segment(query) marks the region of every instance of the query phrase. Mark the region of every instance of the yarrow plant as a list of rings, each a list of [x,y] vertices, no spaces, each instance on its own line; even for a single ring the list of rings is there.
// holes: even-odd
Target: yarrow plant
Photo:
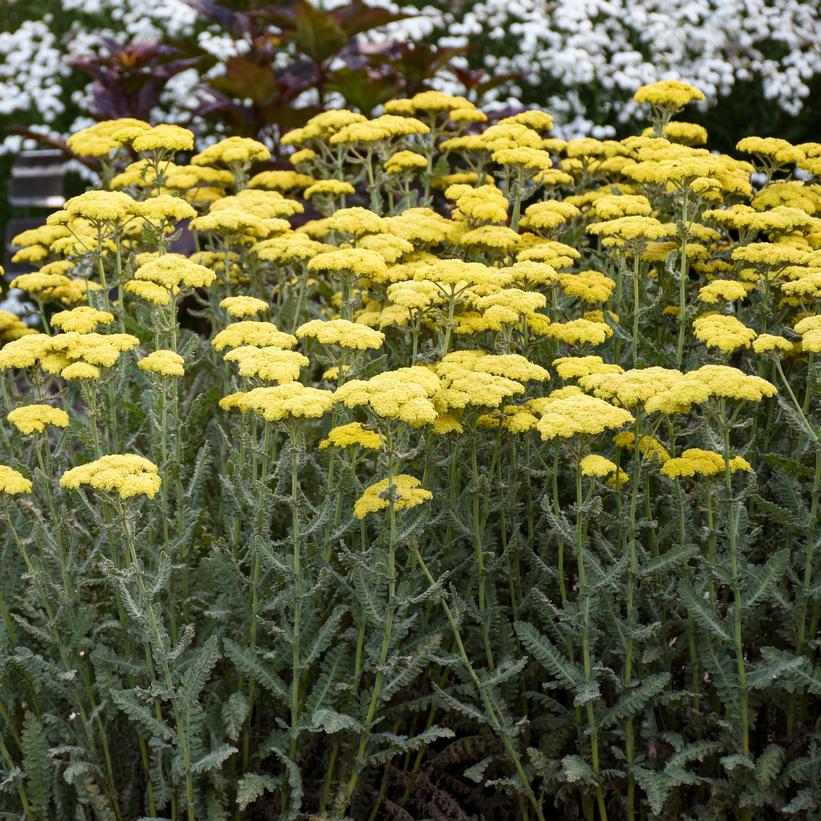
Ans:
[[[821,349],[821,144],[743,139],[735,156],[710,153],[698,129],[673,118],[702,93],[684,82],[664,81],[639,89],[650,130],[621,140],[558,139],[550,115],[533,109],[493,122],[466,98],[432,91],[389,101],[379,117],[328,109],[286,135],[293,168],[272,167],[269,148],[251,138],[227,137],[198,152],[195,135],[179,126],[126,119],[98,123],[71,136],[72,150],[100,158],[104,181],[15,239],[19,257],[37,269],[14,280],[30,304],[30,322],[0,311],[2,585],[0,599],[0,812],[25,819],[502,818],[816,818],[819,809],[818,527],[821,472],[818,353]]]

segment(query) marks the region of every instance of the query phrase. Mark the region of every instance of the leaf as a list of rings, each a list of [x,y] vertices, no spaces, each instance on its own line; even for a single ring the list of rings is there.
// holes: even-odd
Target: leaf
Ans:
[[[279,749],[275,747],[272,751],[282,762],[285,766],[288,777],[288,783],[291,788],[288,803],[288,809],[286,813],[281,813],[279,817],[287,821],[293,821],[300,817],[303,794],[303,789],[300,770],[296,763],[292,760]]]
[[[732,638],[723,625],[719,616],[712,605],[703,597],[701,593],[695,590],[686,582],[682,582],[679,586],[679,593],[689,611],[700,625],[717,637],[727,642]]]
[[[750,565],[747,569],[748,576],[745,585],[744,595],[742,599],[742,605],[745,609],[754,607],[760,601],[764,600],[786,571],[789,561],[790,549],[784,548],[773,555],[761,569]]]
[[[475,783],[481,784],[484,779],[484,774],[486,769],[493,759],[490,757],[486,757],[464,771],[464,776]]]
[[[232,755],[238,751],[235,746],[224,744],[191,764],[191,772],[195,774],[202,774],[218,768]]]
[[[525,622],[515,622],[514,627],[516,634],[521,642],[534,658],[558,680],[562,682],[569,688],[575,690],[584,685],[584,674],[561,653],[546,636],[542,635],[533,625]]]
[[[763,647],[760,652],[767,663],[757,665],[747,672],[747,686],[751,689],[761,689],[776,683],[780,678],[784,677],[808,664],[806,657],[802,656],[794,656],[770,647]]]
[[[743,767],[747,769],[754,769],[754,763],[750,757],[739,754],[732,754],[734,755],[725,756],[720,759],[720,763],[728,772],[732,772],[737,767]]]
[[[601,720],[601,726],[605,727],[630,718],[636,715],[644,709],[648,702],[661,693],[667,686],[671,678],[669,673],[664,672],[647,676],[635,686],[627,689],[616,704],[609,710],[605,714]]]
[[[228,738],[233,741],[237,740],[248,715],[249,707],[247,698],[243,693],[235,692],[229,698],[222,706],[221,714]]]
[[[587,785],[593,785],[597,781],[596,776],[589,764],[577,755],[567,755],[562,760],[563,773],[566,780],[570,783],[581,783]]]
[[[267,792],[275,789],[278,785],[278,781],[269,775],[264,775],[249,773],[241,777],[238,783],[236,800],[240,811],[244,810],[251,804]]]
[[[227,638],[223,638],[223,644],[226,655],[242,673],[255,681],[272,695],[276,699],[285,705],[289,705],[289,695],[284,685],[274,671],[265,666],[256,654],[250,648],[246,648]]]
[[[138,700],[136,688],[131,690],[115,690],[111,692],[111,697],[114,702],[129,718],[139,723],[149,732],[153,735],[169,742],[174,736],[170,728],[162,721],[158,719],[146,704]]]
[[[52,768],[49,759],[49,742],[40,720],[32,712],[26,712],[21,735],[21,747],[23,758],[23,770],[25,775],[26,791],[33,812],[36,817],[44,819],[49,817],[52,776]]]
[[[573,703],[575,707],[580,707],[585,705],[589,702],[598,700],[601,696],[600,687],[598,681],[593,680],[586,683],[580,683],[577,688]]]
[[[319,629],[310,648],[305,655],[303,663],[305,668],[316,661],[330,644],[337,634],[340,620],[348,608],[341,605],[335,608]]]
[[[312,715],[308,724],[309,730],[313,732],[323,732],[329,734],[346,731],[361,732],[363,729],[361,722],[351,716],[340,713],[328,708],[324,708],[318,710]]]
[[[700,554],[700,549],[697,545],[689,544],[682,544],[668,550],[664,553],[653,559],[643,562],[638,573],[640,577],[647,577],[657,573],[667,573],[677,567],[686,563],[693,557]]]
[[[786,753],[784,749],[776,744],[770,744],[764,750],[757,760],[755,766],[755,777],[760,786],[766,789],[773,783],[779,774],[786,758]]]
[[[189,661],[183,679],[179,695],[180,704],[183,709],[191,709],[196,703],[202,690],[206,685],[212,671],[220,656],[217,636],[211,636],[198,652],[193,662]]]

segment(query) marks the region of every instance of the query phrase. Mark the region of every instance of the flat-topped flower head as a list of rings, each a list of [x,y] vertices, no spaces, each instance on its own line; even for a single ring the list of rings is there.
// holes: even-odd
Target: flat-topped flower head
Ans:
[[[27,494],[32,492],[32,482],[19,472],[8,466],[0,464],[0,493],[4,493],[10,495]]]
[[[134,275],[136,280],[144,280],[160,285],[169,290],[182,287],[190,287],[195,288],[208,286],[215,280],[216,274],[210,269],[194,262],[183,255],[174,253],[162,255],[139,266]]]
[[[295,347],[298,339],[294,336],[278,330],[274,323],[248,320],[243,320],[231,324],[217,334],[211,343],[216,350],[220,351],[228,347],[235,348],[244,345],[250,345],[258,348],[269,347],[288,349]]]
[[[63,368],[60,372],[60,376],[69,381],[84,380],[98,380],[101,374],[100,370],[97,366],[81,361],[77,361]]]
[[[563,291],[566,295],[576,297],[582,301],[592,304],[598,304],[607,301],[610,297],[616,284],[614,280],[600,272],[593,270],[585,270],[575,274],[565,273],[559,274],[558,279]]]
[[[72,198],[67,201],[64,207],[70,218],[82,218],[96,224],[109,223],[123,223],[138,212],[139,204],[126,193],[114,191],[91,190]]]
[[[61,370],[73,361],[82,361],[95,366],[112,367],[123,353],[132,349],[139,344],[139,339],[129,334],[116,333],[110,334],[101,334],[94,332],[82,334],[73,331],[51,337],[49,344],[50,353],[60,355],[68,360],[58,369]]]
[[[238,363],[240,375],[246,377],[255,377],[264,381],[282,384],[297,381],[300,375],[301,368],[309,364],[309,359],[297,351],[285,350],[278,347],[264,347],[242,346],[229,351],[224,357],[226,361]]]
[[[591,454],[583,458],[579,464],[579,468],[582,475],[590,477],[604,478],[616,472],[617,470],[617,465],[607,458],[600,455]]]
[[[599,398],[579,393],[572,393],[564,397],[555,399],[542,405],[540,419],[536,427],[544,441],[556,438],[569,438],[575,435],[597,435],[609,429],[616,429],[635,421],[632,414]]]
[[[359,277],[379,277],[384,275],[386,271],[386,264],[384,258],[378,253],[360,248],[349,248],[321,253],[311,259],[307,268],[312,271],[324,271],[335,273],[352,274]]]
[[[761,334],[753,341],[752,346],[753,350],[759,354],[780,354],[792,352],[794,347],[792,342],[781,335],[766,334]]]
[[[675,110],[679,110],[691,102],[704,100],[704,94],[697,88],[687,83],[675,80],[662,80],[641,87],[635,92],[634,97],[635,102],[648,104],[655,107],[668,108]]]
[[[251,296],[243,295],[238,296],[225,297],[219,304],[230,316],[240,318],[257,315],[267,310],[269,306],[266,301]]]
[[[694,335],[708,347],[715,347],[727,353],[731,353],[741,348],[749,348],[757,333],[752,329],[746,326],[733,316],[718,314],[708,314],[693,321]]]
[[[327,233],[335,231],[356,236],[363,236],[371,234],[381,234],[387,232],[387,227],[384,219],[367,209],[360,207],[351,207],[337,210],[323,221]]]
[[[170,289],[149,281],[139,280],[131,280],[123,285],[123,290],[128,293],[132,294],[147,302],[157,305],[166,305],[170,303],[172,290],[176,294],[176,288]]]
[[[330,411],[334,403],[334,394],[330,391],[305,386],[295,381],[271,387],[255,388],[247,392],[234,394],[221,400],[220,405],[224,408],[236,407],[245,412],[252,412],[269,422],[277,422],[291,419],[318,418]]]
[[[60,480],[61,487],[69,489],[79,489],[83,484],[99,491],[115,493],[123,500],[138,495],[145,495],[152,499],[162,485],[157,466],[143,457],[133,454],[124,455],[106,455],[92,462],[71,469],[64,473]]]
[[[179,126],[170,124],[160,124],[149,129],[141,131],[132,141],[131,145],[136,152],[141,153],[157,151],[172,152],[193,150],[194,140],[194,134],[189,130]]]
[[[393,477],[393,481],[386,479],[375,483],[368,487],[354,505],[354,516],[358,519],[364,518],[367,514],[387,509],[393,501],[394,509],[401,510],[413,508],[432,498],[432,493],[420,487],[421,483],[418,479],[406,474],[399,474]]]
[[[694,477],[698,476],[707,477],[715,476],[725,471],[725,458],[722,454],[698,448],[684,450],[681,456],[667,460],[661,467],[660,472],[669,478],[674,479],[682,477]],[[736,456],[729,459],[729,470],[734,473],[739,470],[748,472],[752,470],[751,465],[742,457]]]
[[[28,435],[34,432],[42,432],[49,426],[65,428],[69,425],[69,419],[68,415],[64,410],[43,404],[33,404],[16,408],[7,415],[7,420],[22,433]]]
[[[161,349],[153,352],[141,359],[138,363],[138,367],[144,371],[158,374],[163,376],[176,377],[182,377],[184,374],[184,361],[183,357],[174,351]]]
[[[670,415],[688,413],[693,405],[702,404],[713,398],[752,401],[760,401],[764,398],[774,396],[777,392],[775,386],[761,377],[746,374],[735,367],[720,365],[705,365],[694,371],[690,371],[666,390],[658,393],[647,400],[644,408],[651,413],[659,412]]]
[[[570,345],[588,344],[595,345],[603,344],[613,333],[612,328],[604,322],[594,321],[582,318],[560,323],[553,323],[545,330],[545,335]]]
[[[623,368],[617,364],[605,363],[601,356],[590,355],[577,357],[562,357],[554,359],[552,363],[560,377],[565,380],[577,379],[592,374],[601,374],[623,373]]]
[[[379,433],[366,427],[361,422],[353,422],[336,426],[330,430],[327,437],[319,443],[320,449],[334,447],[343,449],[356,446],[366,449],[377,450],[383,446],[385,440]]]
[[[644,403],[653,396],[666,390],[677,383],[684,376],[680,371],[661,367],[649,367],[641,369],[633,369],[621,372],[601,373],[593,373],[579,378],[579,385],[585,391],[626,408],[632,408]]]
[[[699,289],[698,300],[708,304],[714,304],[722,300],[729,302],[739,300],[743,300],[747,295],[747,289],[742,282],[736,280],[716,279]]]
[[[88,333],[94,331],[100,325],[109,325],[114,319],[114,315],[110,312],[99,310],[90,306],[79,306],[70,310],[62,311],[53,314],[50,321],[52,326],[67,332],[72,331],[80,333]]]
[[[342,347],[358,350],[377,349],[383,345],[385,337],[383,333],[361,324],[342,319],[326,320],[318,320],[307,321],[296,330],[296,337],[301,338],[312,338],[324,345],[338,345]]]
[[[220,164],[227,165],[238,163],[263,162],[270,159],[270,152],[264,144],[251,138],[235,136],[231,136],[223,139],[205,149],[192,157],[190,162],[194,165],[203,166]]]
[[[339,387],[334,395],[335,401],[349,408],[365,406],[382,419],[395,419],[416,427],[431,423],[437,418],[437,410],[431,400],[441,387],[441,381],[433,371],[421,366],[414,366],[381,373],[367,380],[352,380]]]
[[[427,168],[428,160],[425,156],[413,151],[405,150],[396,153],[389,157],[384,164],[385,171],[390,174],[397,175],[405,173],[412,173],[419,170]]]

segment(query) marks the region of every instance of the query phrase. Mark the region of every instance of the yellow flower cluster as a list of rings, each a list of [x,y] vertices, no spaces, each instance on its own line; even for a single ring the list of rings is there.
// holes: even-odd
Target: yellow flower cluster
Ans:
[[[69,489],[77,489],[83,485],[87,485],[95,490],[117,494],[120,498],[125,499],[138,495],[145,495],[152,499],[160,489],[161,481],[157,466],[143,457],[133,454],[107,455],[94,461],[68,470],[60,477],[60,486]]]
[[[392,504],[396,510],[410,509],[432,499],[432,493],[420,487],[420,482],[417,478],[404,474],[397,474],[392,480],[386,479],[370,485],[356,502],[353,511],[356,518],[361,519],[370,513],[386,509]]]
[[[20,432],[26,435],[36,432],[43,432],[47,426],[67,427],[69,423],[69,416],[64,410],[43,404],[35,404],[31,405],[18,407],[8,413],[7,418]]]

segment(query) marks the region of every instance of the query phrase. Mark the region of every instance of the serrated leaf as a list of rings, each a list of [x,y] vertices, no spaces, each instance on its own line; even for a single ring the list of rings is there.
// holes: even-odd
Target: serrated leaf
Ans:
[[[249,706],[247,697],[243,693],[235,692],[229,698],[222,706],[221,714],[228,738],[233,741],[237,740],[248,715]]]
[[[191,772],[195,774],[202,774],[217,769],[232,755],[238,751],[235,746],[224,744],[191,764]]]
[[[513,627],[519,639],[531,655],[558,680],[571,689],[575,690],[584,685],[584,675],[582,671],[568,660],[548,638],[542,634],[531,624],[524,622],[516,622]]]
[[[618,702],[609,710],[605,713],[600,722],[602,727],[606,727],[633,717],[643,710],[648,703],[666,688],[672,677],[667,672],[650,675],[644,678],[633,687],[627,689],[621,696]]]
[[[802,656],[794,656],[788,653],[780,651],[775,648],[766,647],[761,650],[762,657],[766,660],[764,664],[760,663],[747,672],[747,684],[750,689],[761,689],[776,683],[780,678],[784,677],[808,664],[806,657]]]
[[[692,558],[700,554],[701,550],[697,545],[689,544],[682,544],[668,550],[664,553],[655,558],[643,562],[639,570],[639,576],[643,578],[659,573],[668,573],[674,568],[687,563]]]
[[[158,719],[147,705],[139,700],[136,695],[137,690],[115,690],[111,692],[111,697],[114,702],[128,717],[142,725],[145,729],[153,735],[169,742],[174,736],[170,728],[163,722]]]
[[[49,742],[40,720],[32,712],[26,712],[21,735],[21,747],[23,758],[23,770],[25,777],[26,791],[34,816],[43,819],[48,818],[53,774],[51,763],[49,759]]]
[[[328,708],[324,708],[318,710],[312,715],[307,723],[310,731],[315,732],[323,732],[328,734],[332,734],[345,731],[357,732],[362,732],[363,726],[360,721],[351,716],[340,713]]]
[[[697,622],[715,636],[727,642],[732,638],[723,625],[718,613],[710,602],[699,592],[694,589],[686,582],[682,582],[679,586],[679,593],[689,611]]]
[[[284,685],[274,671],[265,666],[256,654],[251,649],[246,648],[227,638],[223,638],[223,644],[225,652],[228,657],[241,672],[256,682],[284,705],[288,705],[290,697]]]
[[[464,771],[464,776],[475,783],[481,784],[484,779],[484,774],[488,766],[492,762],[492,757],[486,757]]]
[[[748,576],[744,586],[744,594],[742,600],[742,608],[751,608],[767,597],[773,588],[785,574],[789,562],[790,552],[786,547],[774,554],[763,567],[757,568],[749,565],[747,569]]]
[[[219,649],[219,639],[215,636],[211,636],[197,653],[193,661],[189,661],[186,666],[186,670],[179,692],[179,701],[182,709],[189,710],[195,705],[201,692],[206,685],[212,671],[220,656]]]
[[[571,783],[581,783],[587,785],[591,785],[595,784],[597,780],[591,766],[578,755],[567,755],[562,760],[562,767],[565,780]]]
[[[275,789],[278,785],[278,781],[269,775],[264,775],[249,773],[241,777],[238,782],[236,800],[239,810],[243,811],[251,804],[267,792]]]

